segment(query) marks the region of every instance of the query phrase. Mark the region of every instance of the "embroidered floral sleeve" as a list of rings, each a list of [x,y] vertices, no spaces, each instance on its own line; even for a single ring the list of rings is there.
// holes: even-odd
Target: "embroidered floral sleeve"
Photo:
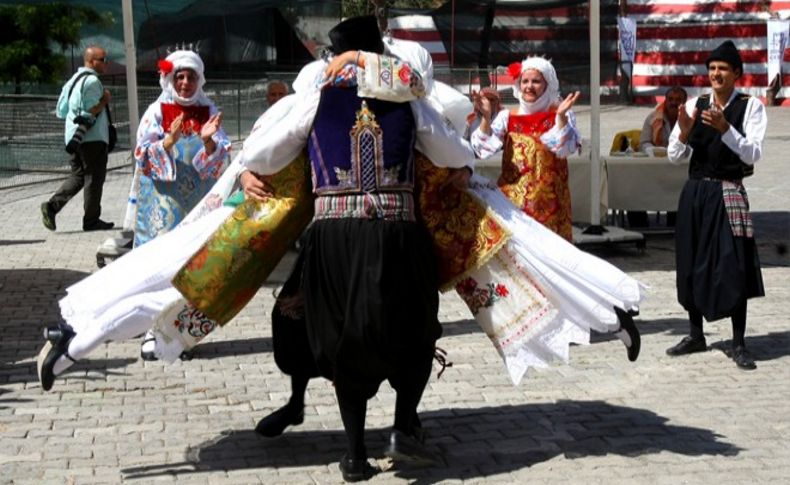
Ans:
[[[397,102],[411,101],[426,96],[426,88],[421,74],[408,63],[395,57],[361,51],[360,55],[364,58],[365,69],[358,69],[358,96],[363,97],[368,97]]]
[[[216,147],[213,153],[209,154],[206,153],[205,147],[201,148],[192,160],[192,164],[202,180],[213,178],[218,178],[228,165],[231,149],[231,143],[223,129],[221,127],[212,137]],[[211,117],[218,111],[213,105],[211,108]]]
[[[509,118],[509,111],[503,110],[499,112],[491,123],[491,134],[488,135],[482,132],[479,127],[471,134],[470,142],[475,153],[480,159],[485,159],[490,157],[495,154],[503,148],[504,140],[506,134]]]
[[[161,114],[158,103],[154,103],[146,112],[141,120],[137,133],[137,142],[134,153],[135,164],[141,169],[143,174],[156,180],[169,181],[174,181],[176,177],[176,166],[170,155],[163,147],[163,142],[165,135],[162,125]]]
[[[559,123],[557,123],[549,130],[542,134],[540,138],[542,143],[559,158],[566,158],[570,155],[579,151],[581,147],[581,136],[576,125],[576,119],[575,114],[571,111],[567,112],[568,121],[563,128],[559,128]]]

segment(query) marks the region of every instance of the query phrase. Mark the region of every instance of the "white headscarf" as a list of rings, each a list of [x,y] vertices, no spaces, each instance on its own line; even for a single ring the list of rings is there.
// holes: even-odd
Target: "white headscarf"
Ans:
[[[182,105],[211,105],[212,103],[205,94],[202,89],[205,83],[204,70],[204,66],[203,62],[197,53],[187,50],[179,50],[169,54],[165,60],[172,64],[172,69],[167,72],[164,72],[160,63],[160,78],[159,82],[162,89],[162,93],[158,100],[164,103],[171,103],[175,102]],[[184,69],[189,69],[195,72],[198,77],[197,89],[193,95],[188,98],[184,98],[178,95],[174,86],[174,77],[175,73]]]
[[[521,62],[521,74],[515,80],[513,88],[513,95],[520,103],[519,114],[530,114],[548,111],[551,105],[559,102],[559,82],[554,67],[547,59],[540,57],[528,57]],[[528,70],[536,70],[541,73],[547,85],[543,94],[535,102],[528,102],[523,99],[520,87],[520,82],[522,74]]]

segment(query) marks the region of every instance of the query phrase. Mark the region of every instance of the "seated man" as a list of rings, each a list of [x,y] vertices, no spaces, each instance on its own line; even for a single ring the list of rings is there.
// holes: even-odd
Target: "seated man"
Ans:
[[[666,91],[664,102],[660,103],[645,119],[641,133],[639,145],[639,151],[655,156],[655,147],[666,148],[668,143],[669,135],[677,122],[679,107],[684,105],[687,99],[687,93],[681,86],[673,86]],[[649,225],[646,211],[629,211],[627,216],[630,227],[645,227]],[[667,226],[674,227],[676,212],[667,212]]]
[[[685,103],[687,98],[687,93],[681,86],[673,86],[666,91],[664,102],[660,103],[647,117],[644,122],[639,143],[639,150],[652,156],[654,147],[667,147],[669,135],[675,124],[678,118],[679,107]]]

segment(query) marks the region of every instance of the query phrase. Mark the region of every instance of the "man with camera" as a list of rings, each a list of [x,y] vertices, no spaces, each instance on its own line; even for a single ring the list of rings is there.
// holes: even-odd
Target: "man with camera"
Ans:
[[[41,204],[42,222],[47,229],[54,231],[56,227],[55,216],[75,194],[84,188],[84,205],[83,230],[88,231],[112,229],[114,223],[101,221],[101,201],[108,157],[109,129],[108,112],[106,108],[111,98],[110,92],[104,88],[98,76],[106,71],[107,59],[105,49],[97,46],[89,46],[84,53],[84,64],[63,86],[56,110],[57,117],[65,120],[65,135],[66,151],[71,154],[70,165],[70,175],[61,185],[49,201]]]

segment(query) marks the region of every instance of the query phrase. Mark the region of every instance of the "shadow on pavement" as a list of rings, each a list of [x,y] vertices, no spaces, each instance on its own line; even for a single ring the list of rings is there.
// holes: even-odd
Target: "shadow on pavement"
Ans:
[[[31,244],[35,244],[42,243],[46,241],[45,239],[33,239],[29,240],[0,240],[0,247],[5,246],[16,245]]]
[[[747,326],[747,334],[745,338],[746,346],[756,362],[773,360],[785,357],[790,355],[790,331],[777,332],[773,332],[763,335],[749,335]],[[728,355],[732,347],[732,340],[724,340],[708,344],[711,350],[719,350]]]
[[[12,371],[16,363],[35,357],[44,343],[43,328],[61,321],[58,300],[64,296],[67,287],[86,277],[88,273],[73,270],[40,268],[42,269],[0,269],[0,307],[4,316],[0,319],[0,331],[4,337],[0,341],[0,368],[4,369],[0,375],[0,384],[7,380],[1,377],[7,368]],[[30,379],[37,379],[33,373]]]
[[[601,401],[560,401],[554,404],[550,403],[499,406],[471,409],[447,409],[422,413],[421,418],[428,433],[428,447],[444,456],[445,464],[431,468],[407,469],[402,467],[394,471],[396,476],[422,483],[433,483],[445,480],[473,479],[517,470],[561,456],[570,459],[613,454],[631,457],[664,452],[693,456],[714,455],[737,456],[742,448],[721,440],[722,436],[708,429],[668,424],[669,419],[648,410],[614,405]],[[345,439],[342,430],[289,432],[277,439],[263,439],[250,430],[229,430],[212,440],[187,449],[182,462],[132,467],[122,470],[125,479],[148,478],[225,470],[333,465],[345,451]],[[366,439],[370,456],[380,459],[388,429],[368,430]]]
[[[753,212],[752,217],[761,265],[765,268],[778,266],[779,267],[786,267],[790,266],[790,254],[787,249],[790,244],[790,212],[786,211],[776,211],[772,212]]]
[[[5,394],[9,393],[13,393],[13,391],[1,388],[0,389],[0,410],[4,409],[13,408],[16,404],[33,402],[32,399],[19,398],[1,397]]]
[[[272,352],[272,341],[271,337],[264,337],[260,338],[253,338],[201,343],[194,347],[192,360],[212,359],[221,357],[247,355],[268,352]]]
[[[52,390],[56,392],[63,379],[86,381],[104,380],[108,376],[119,376],[126,374],[112,369],[118,368],[124,368],[136,362],[137,358],[97,359],[90,358],[80,361],[57,377]],[[21,382],[38,384],[38,379],[36,362],[23,362],[4,367],[0,374],[3,378],[2,385],[17,383]],[[0,409],[4,409],[4,400],[0,398]],[[0,388],[0,392],[14,392]],[[18,401],[6,400],[6,403]],[[5,370],[5,369],[9,369],[7,375]]]

